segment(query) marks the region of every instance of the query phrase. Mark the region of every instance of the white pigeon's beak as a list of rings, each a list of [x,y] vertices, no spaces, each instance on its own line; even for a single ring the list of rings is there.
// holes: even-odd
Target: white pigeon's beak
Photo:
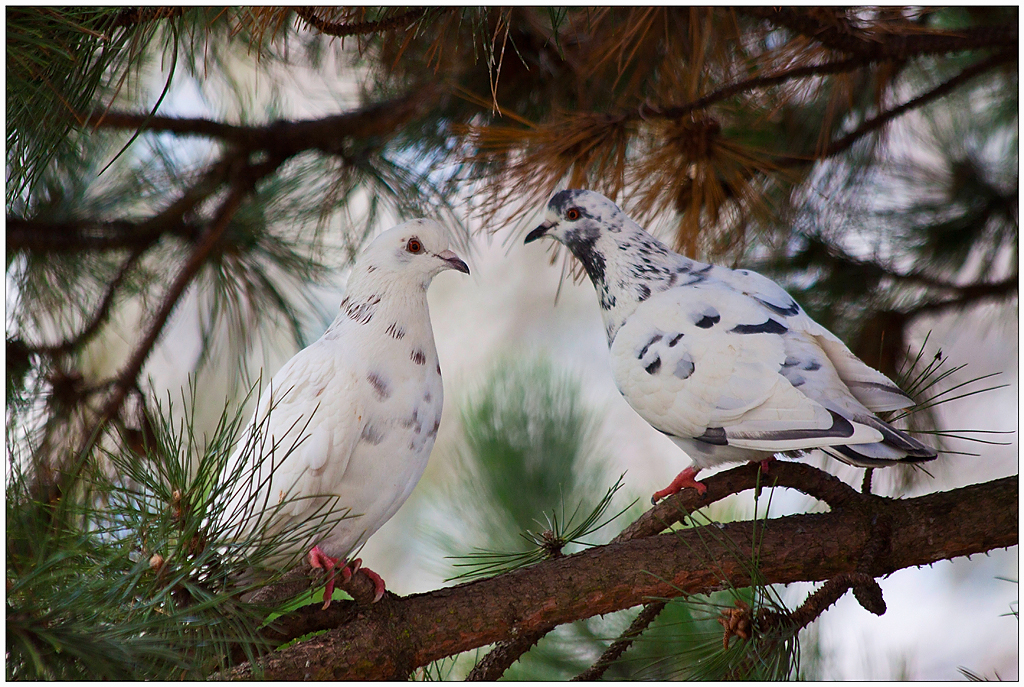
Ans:
[[[545,236],[548,230],[550,230],[555,224],[555,222],[549,220],[544,222],[528,234],[524,240],[524,244],[530,243]]]
[[[447,264],[449,268],[462,272],[466,274],[470,274],[470,271],[466,263],[458,257],[455,253],[450,250],[446,250],[436,255]]]

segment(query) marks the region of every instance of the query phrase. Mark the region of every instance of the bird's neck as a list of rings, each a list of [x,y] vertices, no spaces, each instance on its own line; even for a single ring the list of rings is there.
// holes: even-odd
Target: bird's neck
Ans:
[[[584,257],[577,253],[593,283],[598,296],[609,345],[626,319],[630,317],[640,304],[652,295],[676,286],[702,280],[703,275],[711,266],[691,260],[670,250],[666,245],[636,226],[626,226],[622,232],[603,234],[600,241],[589,248],[592,253]],[[592,270],[593,263],[600,265],[601,270]]]
[[[352,282],[340,306],[340,310],[335,320],[325,333],[325,337],[343,327],[357,329],[383,336],[382,340],[402,341],[407,338],[422,346],[434,347],[425,288],[415,287],[411,288],[389,283],[374,283]]]

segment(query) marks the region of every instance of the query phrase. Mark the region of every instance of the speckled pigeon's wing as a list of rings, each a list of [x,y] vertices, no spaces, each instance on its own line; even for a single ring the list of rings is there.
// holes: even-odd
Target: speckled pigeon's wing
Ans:
[[[882,441],[879,431],[843,416],[842,407],[810,397],[786,376],[788,329],[774,310],[718,281],[711,279],[692,286],[677,287],[655,295],[640,305],[619,330],[612,345],[613,371],[621,392],[642,417],[658,429],[673,436],[697,438],[708,443],[772,452],[845,444]],[[833,394],[851,396],[832,371]],[[824,396],[828,382],[820,383]]]
[[[771,311],[772,315],[791,330],[813,338],[816,345],[828,358],[840,379],[854,397],[870,411],[883,412],[912,406],[915,402],[905,395],[888,377],[867,365],[854,355],[840,339],[809,317],[806,313],[784,289],[773,281],[754,271],[741,269],[734,270],[716,266],[713,276],[753,299]]]

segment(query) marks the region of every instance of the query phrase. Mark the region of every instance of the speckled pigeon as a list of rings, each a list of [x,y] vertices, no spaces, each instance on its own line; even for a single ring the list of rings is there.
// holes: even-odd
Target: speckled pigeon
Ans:
[[[564,190],[550,198],[543,223],[525,237],[527,243],[549,236],[565,245],[583,265],[597,292],[611,355],[614,380],[629,404],[652,426],[672,439],[694,462],[666,488],[654,494],[653,502],[688,487],[707,490],[695,477],[700,470],[727,462],[767,460],[779,453],[797,453],[818,448],[843,461],[861,467],[933,460],[937,452],[878,418],[874,413],[908,407],[914,404],[890,379],[860,361],[839,339],[810,318],[788,293],[773,281],[753,271],[704,264],[679,255],[650,235],[601,194],[584,190]]]

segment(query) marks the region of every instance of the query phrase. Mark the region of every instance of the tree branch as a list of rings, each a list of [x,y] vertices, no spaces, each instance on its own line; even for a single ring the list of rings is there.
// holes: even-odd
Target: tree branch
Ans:
[[[708,491],[702,496],[695,490],[685,490],[663,501],[639,518],[613,539],[612,544],[659,533],[697,510],[733,494],[774,483],[778,486],[793,488],[813,496],[834,507],[840,506],[856,493],[838,478],[804,463],[779,463],[770,476],[766,476],[757,465],[738,466],[707,481]],[[498,642],[488,655],[474,667],[466,680],[495,681],[514,663],[557,625],[538,628],[533,633],[521,633],[513,639]],[[623,636],[620,654],[633,642]],[[655,612],[648,622],[653,621]]]
[[[412,23],[424,17],[432,10],[443,12],[451,10],[455,7],[442,7],[413,9],[392,17],[388,17],[375,21],[348,23],[332,22],[316,16],[314,7],[294,7],[293,11],[306,22],[322,33],[336,37],[344,37],[384,32],[407,27]]]
[[[960,309],[972,304],[979,300],[994,298],[1000,299],[1008,297],[1018,292],[1019,278],[1017,274],[997,282],[986,282],[956,287],[956,295],[947,299],[928,301],[909,308],[904,314],[907,318],[912,318],[927,314],[933,314],[949,310]]]
[[[600,679],[615,660],[619,658],[658,616],[668,603],[665,601],[657,601],[646,605],[622,635],[606,649],[593,665],[576,676],[571,681],[595,681]]]
[[[124,249],[144,249],[156,242],[166,233],[192,240],[200,234],[201,228],[193,223],[168,224],[167,228],[151,226],[150,222],[136,222],[125,220],[116,220],[108,222],[83,220],[49,222],[35,219],[26,219],[8,215],[6,219],[6,247],[8,252],[29,251],[40,253],[52,253],[90,251],[104,251]]]
[[[352,604],[335,604],[325,612],[311,606],[279,619],[274,631],[283,639],[331,627],[331,631],[262,658],[258,667],[241,665],[227,675],[232,678],[295,679],[405,679],[413,669],[440,658],[547,627],[635,606],[651,598],[666,598],[750,585],[749,561],[736,559],[735,551],[752,551],[753,523],[712,524],[714,537],[699,527],[615,543],[551,560],[501,576],[402,598],[387,596],[380,603],[354,611]],[[769,584],[832,579],[842,573],[863,573],[877,578],[900,569],[1017,544],[1018,479],[1008,478],[902,501],[860,494],[850,488],[830,513],[782,517],[758,524],[760,577]],[[709,490],[720,490],[724,482],[750,474],[746,465],[706,479]],[[795,476],[787,462],[772,468],[780,483]],[[874,522],[886,521],[889,539],[879,546]],[[867,569],[862,569],[866,554],[873,551]]]
[[[136,130],[208,137],[223,140],[245,151],[264,151],[272,155],[291,156],[304,151],[315,150],[334,155],[345,153],[347,139],[369,140],[387,138],[411,119],[421,114],[437,92],[437,86],[429,84],[401,97],[367,106],[352,111],[312,120],[279,121],[262,126],[242,126],[227,124],[202,118],[185,118],[149,115],[145,113],[111,112],[92,114],[81,125],[99,128]]]
[[[730,84],[688,103],[663,108],[645,104],[640,107],[635,117],[642,119],[657,117],[668,119],[678,119],[694,111],[704,109],[711,105],[743,92],[783,83],[792,80],[845,72],[854,70],[871,64],[872,60],[859,57],[855,57],[846,60],[792,68],[771,75],[754,77]]]
[[[943,54],[973,50],[997,48],[1017,48],[1018,32],[1016,25],[968,28],[955,31],[936,31],[905,33],[847,30],[842,27],[818,21],[808,12],[786,7],[756,7],[750,6],[736,9],[752,16],[767,20],[776,25],[812,39],[831,49],[850,54],[875,59],[890,59],[901,60],[920,55]]]
[[[121,11],[111,24],[112,28],[126,28],[149,22],[180,17],[184,14],[185,9],[181,7],[128,7]]]
[[[863,123],[852,132],[832,142],[826,149],[810,158],[804,157],[781,157],[775,163],[784,166],[798,166],[817,160],[828,159],[849,148],[866,135],[881,128],[897,117],[909,111],[920,107],[945,95],[969,80],[986,72],[1002,64],[1017,60],[1016,52],[1005,51],[996,54],[965,69],[955,76],[923,94],[918,96],[903,104],[881,113]]]
[[[89,116],[82,125],[110,129],[142,130],[209,137],[227,142],[235,150],[226,160],[260,151],[274,157],[285,158],[310,150],[344,156],[352,150],[351,140],[378,145],[411,119],[419,115],[437,93],[436,86],[428,85],[404,96],[351,111],[318,119],[292,122],[282,121],[262,126],[237,126],[200,118],[154,117],[146,113],[108,112]],[[57,252],[130,248],[150,245],[166,234],[176,235],[194,241],[202,232],[202,226],[184,219],[197,205],[215,192],[227,180],[229,169],[223,160],[209,169],[195,185],[169,206],[152,218],[139,222],[126,220],[102,221],[81,219],[53,222],[7,216],[6,246],[9,251]]]
[[[805,238],[821,246],[829,260],[843,269],[853,268],[873,278],[880,276],[899,282],[914,284],[933,290],[949,292],[953,294],[950,298],[923,302],[899,311],[900,316],[915,317],[921,314],[966,306],[978,300],[990,298],[1004,298],[1018,291],[1019,277],[1017,273],[997,282],[981,282],[963,285],[932,276],[921,270],[913,270],[901,272],[890,266],[877,261],[858,258],[851,255],[839,247],[816,236],[809,236]]]

